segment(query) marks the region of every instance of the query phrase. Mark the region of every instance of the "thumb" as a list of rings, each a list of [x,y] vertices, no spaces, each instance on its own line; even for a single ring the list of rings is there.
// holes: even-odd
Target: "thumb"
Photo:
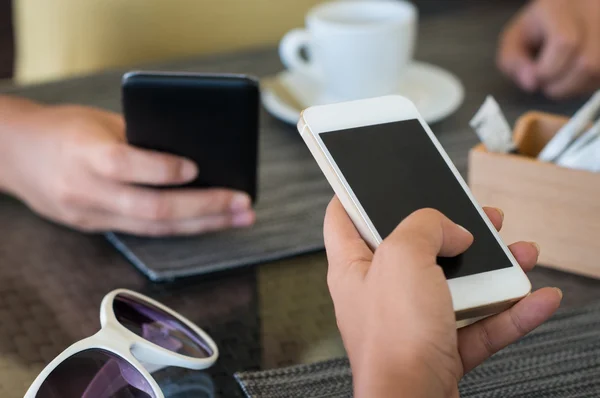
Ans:
[[[422,209],[413,213],[405,219],[401,223],[383,243],[390,255],[400,258],[407,255],[414,255],[429,264],[436,262],[438,256],[449,257],[457,256],[467,250],[473,242],[473,235],[462,227],[453,222],[437,210],[431,209]],[[419,260],[413,263],[421,263]]]

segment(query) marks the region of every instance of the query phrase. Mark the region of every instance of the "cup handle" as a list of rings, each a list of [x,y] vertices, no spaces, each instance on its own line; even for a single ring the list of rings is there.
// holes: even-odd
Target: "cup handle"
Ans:
[[[308,53],[310,54],[310,34],[304,29],[294,29],[286,34],[281,41],[279,47],[279,53],[281,61],[287,69],[311,75],[315,75],[315,68],[311,61],[303,58],[300,52],[302,48],[306,48]]]

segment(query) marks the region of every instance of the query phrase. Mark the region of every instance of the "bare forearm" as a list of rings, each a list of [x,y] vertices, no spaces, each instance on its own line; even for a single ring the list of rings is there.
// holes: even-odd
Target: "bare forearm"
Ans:
[[[427,398],[431,397],[423,387],[419,381],[420,377],[415,378],[411,376],[413,370],[394,368],[396,369],[385,369],[378,367],[371,369],[363,369],[364,372],[354,372],[354,396],[357,398],[369,398],[371,397],[384,398],[409,397],[414,398]]]
[[[29,125],[29,116],[34,112],[43,106],[25,99],[5,96],[0,96],[0,191],[3,192],[11,191],[11,180],[15,173],[15,164],[18,157],[26,156],[20,144],[23,140]]]
[[[447,387],[449,378],[433,373],[421,354],[417,351],[402,349],[378,349],[370,345],[371,349],[352,365],[354,382],[354,396],[358,398],[369,398],[373,397],[382,398],[410,397],[415,398],[455,398]]]

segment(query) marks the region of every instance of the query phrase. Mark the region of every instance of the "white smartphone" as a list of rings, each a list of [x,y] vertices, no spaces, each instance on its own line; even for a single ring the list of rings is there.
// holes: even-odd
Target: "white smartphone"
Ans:
[[[449,284],[457,320],[487,316],[507,309],[530,292],[531,284],[512,254],[472,195],[467,185],[433,133],[410,100],[400,96],[387,96],[376,98],[312,107],[303,111],[298,126],[301,135],[361,235],[373,250],[385,239],[406,216],[421,208],[435,208],[474,234],[474,243],[464,254],[451,258],[438,258]]]

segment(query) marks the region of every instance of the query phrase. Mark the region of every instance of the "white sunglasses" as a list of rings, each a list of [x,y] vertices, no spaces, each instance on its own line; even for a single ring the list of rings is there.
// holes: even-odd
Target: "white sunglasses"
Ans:
[[[201,329],[173,310],[141,294],[125,289],[118,289],[107,294],[102,301],[100,310],[101,330],[94,335],[73,344],[46,366],[27,391],[24,398],[165,398],[163,393],[151,373],[168,366],[174,366],[198,370],[207,368],[214,364],[218,357],[218,350],[212,339]]]

